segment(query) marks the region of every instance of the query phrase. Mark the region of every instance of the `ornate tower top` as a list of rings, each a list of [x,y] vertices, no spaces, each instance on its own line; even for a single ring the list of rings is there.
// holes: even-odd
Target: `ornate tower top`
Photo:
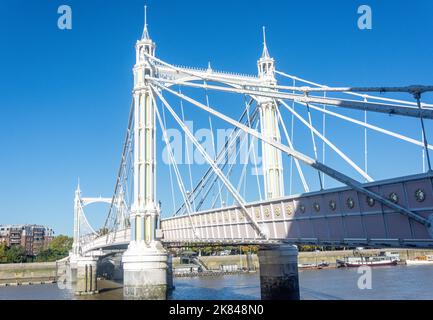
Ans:
[[[75,195],[77,196],[81,195],[80,183],[80,179],[78,176],[78,181],[76,190],[75,191]]]
[[[258,72],[259,78],[270,81],[275,81],[275,73],[274,75],[275,67],[275,62],[273,58],[271,58],[267,47],[266,38],[266,31],[264,25],[263,28],[263,49],[262,54],[259,60],[258,61]]]
[[[151,40],[148,32],[147,17],[147,6],[143,7],[145,8],[144,15],[144,19],[145,25],[144,23],[144,28],[142,36],[142,38],[140,39],[145,40]]]
[[[155,56],[155,51],[156,45],[152,40],[150,37],[148,29],[147,18],[147,6],[145,6],[144,9],[144,27],[141,39],[137,41],[136,47],[137,53],[137,64],[143,63],[146,59],[144,53],[148,54],[152,56]]]

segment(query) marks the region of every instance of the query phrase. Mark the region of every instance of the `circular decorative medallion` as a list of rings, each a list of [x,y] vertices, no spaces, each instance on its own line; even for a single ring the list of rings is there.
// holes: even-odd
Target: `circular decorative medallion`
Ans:
[[[415,193],[415,197],[418,202],[423,202],[425,200],[426,196],[424,190],[420,189],[417,189]]]
[[[285,211],[286,211],[286,215],[288,216],[292,215],[293,212],[291,206],[289,205],[287,205]]]
[[[366,201],[368,205],[368,206],[373,207],[375,204],[375,199],[371,198],[372,197],[367,197]]]
[[[335,211],[337,206],[335,201],[334,200],[330,200],[329,203],[329,208],[333,211]]]
[[[300,207],[300,211],[303,213],[305,213],[306,207],[305,209],[305,205],[301,204]]]
[[[315,210],[317,212],[321,211],[320,210],[320,204],[316,202],[313,204],[314,211]]]
[[[260,211],[258,209],[254,212],[256,213],[256,218],[260,218]]]
[[[276,216],[279,217],[281,213],[281,211],[279,207],[276,207],[274,210]]]
[[[389,200],[393,202],[394,203],[398,203],[399,199],[398,195],[394,192],[392,192],[391,194],[390,192],[389,199]]]
[[[353,198],[350,197],[348,198],[346,203],[347,203],[348,208],[353,209],[355,207],[355,203],[353,199]]]
[[[265,211],[265,216],[268,217],[270,216],[270,212],[269,208],[266,208]]]

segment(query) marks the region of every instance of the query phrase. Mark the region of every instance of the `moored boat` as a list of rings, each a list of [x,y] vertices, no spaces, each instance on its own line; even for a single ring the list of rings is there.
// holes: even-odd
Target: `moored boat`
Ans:
[[[410,259],[406,260],[406,265],[427,265],[432,264],[433,266],[433,255],[423,255],[425,256],[420,256],[413,259]]]
[[[386,252],[381,252],[380,255],[374,256],[364,256],[348,257],[344,257],[344,259],[336,259],[337,267],[352,267],[369,266],[373,267],[374,266],[386,266],[397,265],[399,260],[400,260],[398,254],[393,254]]]

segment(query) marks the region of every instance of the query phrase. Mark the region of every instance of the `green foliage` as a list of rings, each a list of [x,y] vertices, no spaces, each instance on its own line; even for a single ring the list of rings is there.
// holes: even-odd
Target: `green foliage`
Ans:
[[[59,235],[52,240],[47,249],[51,249],[53,251],[66,256],[72,248],[73,240],[72,238],[64,235]]]
[[[7,263],[7,254],[8,248],[5,242],[1,243],[0,244],[0,263]]]
[[[67,236],[63,235],[59,235],[52,240],[47,249],[40,252],[38,254],[36,257],[36,262],[50,262],[58,260],[63,258],[67,256],[72,248],[73,239]]]
[[[22,263],[27,262],[27,255],[25,250],[22,246],[18,245],[13,245],[13,246],[9,248],[6,252],[6,259],[7,263]]]
[[[19,245],[14,245],[10,247],[7,246],[6,243],[0,243],[0,263],[18,263],[31,262],[35,260],[37,262],[50,262],[58,260],[63,258],[67,256],[72,247],[73,239],[64,235],[59,235],[52,240],[47,249],[41,251],[37,254],[36,258],[27,256],[25,249]]]

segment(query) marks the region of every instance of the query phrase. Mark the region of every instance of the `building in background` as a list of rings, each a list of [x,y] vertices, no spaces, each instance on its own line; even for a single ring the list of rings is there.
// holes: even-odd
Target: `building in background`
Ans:
[[[53,229],[44,226],[38,225],[0,225],[0,243],[5,242],[7,246],[21,245],[26,251],[29,256],[33,256],[42,250],[46,249],[54,237],[54,233]]]

